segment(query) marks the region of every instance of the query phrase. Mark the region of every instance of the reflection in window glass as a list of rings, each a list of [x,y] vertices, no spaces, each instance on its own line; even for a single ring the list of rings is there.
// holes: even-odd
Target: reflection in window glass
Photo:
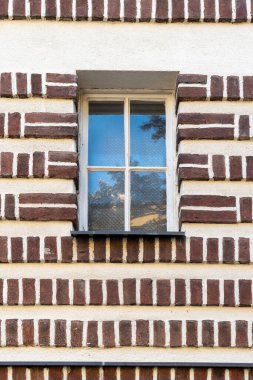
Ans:
[[[89,172],[89,186],[88,193],[89,211],[88,218],[90,230],[124,230],[124,172],[115,172],[95,171],[93,172]]]
[[[88,134],[88,164],[94,166],[124,166],[124,102],[108,102],[89,102],[89,118],[88,123],[89,127]]]
[[[165,115],[165,104],[158,102],[131,101],[130,108],[130,134],[131,166],[154,167],[159,167],[166,166],[165,139],[166,122]]]
[[[166,231],[166,177],[165,173],[149,172],[131,172],[131,230],[161,231]]]

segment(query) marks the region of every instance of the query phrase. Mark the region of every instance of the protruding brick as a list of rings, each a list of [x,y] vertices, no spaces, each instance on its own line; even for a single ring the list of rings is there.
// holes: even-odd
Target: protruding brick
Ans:
[[[81,321],[71,321],[71,347],[82,347],[83,331],[83,322]]]
[[[120,19],[120,0],[108,0],[108,21],[119,21]]]
[[[52,1],[47,1],[46,4],[46,19],[55,19],[56,17],[56,0],[50,0]]]
[[[19,138],[20,136],[21,121],[21,117],[20,113],[16,112],[17,113],[9,113],[8,116],[8,134],[10,138]]]
[[[225,237],[223,239],[223,262],[231,264],[234,263],[235,257],[235,251],[234,240],[233,238]]]
[[[188,368],[176,368],[175,371],[175,380],[190,380],[190,373]]]
[[[104,367],[103,370],[103,379],[106,380],[117,380],[117,367]]]
[[[168,20],[168,2],[163,0],[157,0],[156,5],[156,22],[160,22],[159,23],[163,22],[167,22]],[[149,6],[149,3],[148,4]]]
[[[25,18],[26,14],[25,7],[25,0],[13,0],[13,18],[16,19],[21,19]]]
[[[120,342],[120,346],[131,346],[132,338],[132,330],[131,321],[125,321],[123,320],[119,322],[119,330]]]
[[[240,306],[251,306],[252,304],[252,281],[250,280],[239,280],[239,302]]]
[[[41,74],[32,74],[31,77],[31,90],[32,94],[34,97],[43,95],[42,94],[42,78]],[[48,5],[48,2],[47,3]]]
[[[145,320],[137,320],[136,323],[136,345],[139,346],[148,346],[149,344],[149,321]]]
[[[236,323],[236,347],[248,348],[248,322],[243,320],[237,320]]]
[[[191,237],[190,240],[190,261],[194,263],[201,263],[203,260],[203,238],[195,237]]]
[[[34,305],[35,303],[35,279],[23,279],[23,304],[26,305]]]
[[[43,152],[34,152],[33,155],[33,176],[36,178],[43,178],[45,174],[45,153]]]
[[[239,254],[239,262],[242,264],[246,264],[250,263],[250,240],[251,239],[247,238],[240,237],[239,240],[238,244]]]
[[[68,236],[64,236],[66,237],[61,237],[61,246],[62,262],[65,263],[71,263],[73,259],[73,241],[72,237]]]
[[[123,242],[122,238],[112,237],[110,239],[110,262],[116,263],[120,263],[122,262],[123,252]]]
[[[57,304],[60,305],[69,305],[69,280],[61,279],[57,279],[56,284],[57,284],[56,289],[56,296]]]
[[[97,347],[98,345],[98,325],[96,321],[90,321],[88,322],[87,337],[87,346],[90,347]]]
[[[228,22],[232,20],[232,1],[230,0],[219,0],[219,14],[220,16],[219,21],[224,22]]]
[[[41,17],[41,0],[30,0],[30,15],[32,19],[40,19]]]
[[[50,321],[49,319],[45,319],[43,320],[39,320],[39,341],[39,345],[42,346],[49,346],[50,344]]]
[[[16,319],[7,319],[6,322],[6,346],[18,346],[18,320]]]
[[[60,18],[63,20],[71,20],[72,18],[72,2],[71,2],[68,0],[61,0],[60,5]]]
[[[244,76],[243,79],[243,94],[244,100],[252,100],[253,98],[253,76]]]
[[[172,0],[172,21],[177,22],[184,21],[185,16],[184,11],[184,0]]]
[[[231,101],[235,101],[240,99],[240,90],[239,77],[237,76],[228,76],[227,79],[227,100]]]
[[[88,18],[88,0],[76,0],[76,16],[77,20],[87,20]]]
[[[6,194],[5,197],[5,218],[8,220],[14,220],[16,219],[15,210],[15,196],[11,194]]]
[[[182,321],[179,321],[174,320],[170,321],[170,346],[173,347],[181,347],[182,345]]]
[[[231,322],[221,321],[223,322],[218,322],[218,341],[219,347],[230,347],[231,345]]]
[[[11,73],[2,73],[1,76],[1,87],[0,85],[1,91],[1,97],[12,97],[12,82]]]
[[[73,304],[76,305],[85,305],[85,280],[77,279],[73,281]]]
[[[240,156],[231,156],[229,157],[230,171],[230,180],[233,180],[238,181],[242,180],[242,157]]]
[[[222,100],[223,98],[224,85],[223,81],[223,77],[219,76],[211,76],[211,93],[210,100]]]
[[[97,21],[101,21],[103,20],[104,8],[104,3],[99,0],[93,0],[92,7],[92,19]]]
[[[26,368],[21,366],[16,366],[18,367],[12,367],[12,380],[22,380],[26,378]]]
[[[135,305],[136,303],[136,279],[124,279],[123,282],[123,295],[124,305]]]
[[[119,305],[119,297],[118,284],[118,280],[108,280],[106,281],[107,291],[107,304],[110,305]]]
[[[246,156],[246,177],[247,181],[253,181],[253,158],[252,156],[248,156],[247,158]]]
[[[210,263],[216,263],[219,261],[218,248],[218,239],[216,238],[208,238],[207,241],[207,262]]]
[[[43,305],[52,305],[52,280],[50,279],[41,279],[40,282],[40,304]]]
[[[49,367],[49,371],[48,373],[49,379],[47,380],[63,380],[63,367]]]
[[[220,302],[219,282],[219,281],[220,280],[207,280],[207,305],[210,306],[219,306]]]
[[[17,159],[17,177],[23,178],[21,177],[27,178],[29,175],[29,165],[30,155],[25,153],[19,153]]]
[[[0,19],[3,19],[8,18],[8,0],[1,0],[0,3]],[[5,380],[4,377],[2,378]]]
[[[127,262],[130,263],[135,263],[139,261],[139,238],[132,237],[127,239]]]
[[[153,368],[151,367],[140,367],[139,374],[139,380],[153,380]]]
[[[23,345],[28,346],[33,346],[34,344],[34,321],[31,319],[27,320],[23,320],[22,323],[22,329],[23,341]]]
[[[23,73],[17,73],[16,76],[17,90],[17,94],[19,98],[27,98],[27,74]]]
[[[180,262],[185,263],[186,261],[186,242],[185,238],[180,238],[176,239],[176,262]]]
[[[154,321],[154,328],[153,326],[154,332],[154,347],[164,347],[165,345],[165,323],[166,322],[162,321],[157,320],[159,321]]]
[[[154,262],[155,260],[155,238],[143,238],[143,262],[147,263]]]
[[[250,138],[250,131],[249,116],[247,115],[241,115],[239,119],[239,135],[238,139],[241,140],[249,140]]]
[[[203,320],[202,323],[202,343],[204,347],[213,347],[214,345],[214,321],[210,320]]]
[[[96,237],[94,240],[94,261],[97,262],[105,262],[106,254],[106,240],[107,239],[103,238]]]
[[[172,258],[172,244],[171,239],[159,237],[159,256],[160,262],[171,262]]]
[[[45,262],[57,262],[57,246],[56,237],[50,237],[50,236],[45,238],[45,250],[44,252]]]
[[[250,197],[242,197],[244,198],[240,198],[240,214],[241,222],[244,223],[251,223],[252,221],[252,198]]]
[[[189,347],[197,347],[198,345],[198,322],[196,321],[187,321],[186,324],[186,345]]]
[[[200,0],[189,0],[188,5],[188,21],[191,22],[196,22],[200,20]]]
[[[84,237],[77,239],[77,261],[80,262],[89,262],[89,238],[82,238]]]
[[[3,236],[0,236],[0,263],[4,263],[8,262],[7,244],[7,237]]]
[[[183,279],[175,279],[175,305],[178,306],[182,306],[186,305],[186,287],[185,280]]]
[[[202,280],[198,279],[191,279],[190,282],[190,289],[191,299],[190,304],[193,306],[202,306],[203,301],[202,296]]]
[[[134,0],[129,0],[125,2],[124,3],[124,20],[130,22],[134,22],[136,19],[136,14],[137,10],[136,5],[136,1]]]
[[[100,280],[90,280],[90,304],[93,305],[102,305],[103,301],[102,285],[102,281]]]
[[[1,166],[0,173],[1,177],[6,178],[11,178],[13,175],[13,153],[11,152],[3,152],[0,154],[1,160],[0,164]]]
[[[143,305],[153,305],[153,298],[152,287],[153,283],[151,279],[141,279],[140,290],[140,304]]]
[[[169,306],[171,302],[171,295],[170,280],[157,280],[157,305],[160,306]]]
[[[68,370],[68,375],[67,380],[82,380],[82,367],[70,367]]]
[[[208,370],[207,368],[194,368],[194,380],[207,380]]]
[[[224,306],[228,306],[232,307],[235,306],[235,290],[234,281],[232,280],[224,280]]]
[[[40,238],[38,237],[28,237],[27,240],[27,261],[30,262],[39,262],[40,260]]]
[[[56,320],[55,323],[55,346],[58,347],[65,347],[66,345],[66,320]]]
[[[18,305],[19,301],[19,287],[18,280],[14,279],[8,279],[7,282],[8,291],[7,294],[7,304],[10,305]]]
[[[115,347],[115,337],[114,326],[114,322],[112,321],[104,321],[102,324],[103,343],[104,347],[109,348]]]

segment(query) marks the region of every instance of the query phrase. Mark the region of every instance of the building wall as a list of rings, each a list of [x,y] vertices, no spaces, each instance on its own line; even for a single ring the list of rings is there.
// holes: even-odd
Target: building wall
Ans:
[[[208,1],[170,1],[166,2],[132,1],[119,2],[109,0],[107,12],[97,0],[92,2],[68,1],[44,2],[14,1],[0,1],[0,44],[2,48],[0,104],[0,177],[1,198],[0,245],[0,361],[10,363],[0,369],[1,379],[105,379],[183,379],[244,379],[251,379],[252,374],[248,367],[252,357],[252,263],[253,259],[252,194],[253,167],[252,128],[253,101],[251,1],[215,1],[216,8]],[[180,71],[174,95],[177,137],[178,207],[180,229],[186,232],[186,238],[72,238],[70,232],[76,227],[78,160],[77,144],[78,128],[78,90],[76,70],[97,70]],[[12,367],[13,362],[61,362],[57,367]],[[116,362],[114,367],[87,366],[83,363],[92,362]],[[157,368],[159,362],[187,365],[184,369],[167,364],[164,368]],[[81,363],[78,368],[64,366],[67,360]],[[209,369],[195,369],[196,363],[209,363]],[[230,369],[233,363],[242,364],[242,369]],[[146,363],[149,367],[140,368],[135,362]],[[132,363],[131,367],[125,367],[121,362]],[[213,368],[217,361],[222,368]]]

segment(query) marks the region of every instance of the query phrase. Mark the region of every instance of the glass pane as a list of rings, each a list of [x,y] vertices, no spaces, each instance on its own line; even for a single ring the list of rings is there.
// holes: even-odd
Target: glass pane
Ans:
[[[166,177],[165,173],[149,172],[131,172],[131,230],[161,231],[166,231],[167,228],[166,223]]]
[[[89,172],[89,182],[88,197],[89,207],[88,218],[89,230],[124,230],[124,172],[113,172],[97,171],[95,172]]]
[[[165,110],[165,103],[155,102],[132,101],[130,107],[130,136],[131,152],[130,165],[133,166],[153,167],[166,166],[165,134],[166,127]]]
[[[89,139],[88,148],[88,164],[91,166],[124,166],[124,102],[111,102],[89,102],[89,128],[88,135]]]

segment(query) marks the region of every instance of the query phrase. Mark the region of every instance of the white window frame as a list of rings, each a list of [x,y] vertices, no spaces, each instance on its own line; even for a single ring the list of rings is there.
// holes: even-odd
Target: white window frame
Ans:
[[[166,214],[167,222],[167,231],[178,231],[178,224],[177,207],[178,203],[177,194],[176,155],[176,145],[175,100],[172,94],[164,94],[150,93],[146,94],[140,93],[129,93],[125,92],[124,94],[106,93],[99,94],[87,93],[80,96],[79,107],[79,205],[78,209],[79,225],[79,230],[84,231],[88,231],[88,173],[89,169],[100,171],[106,170],[109,171],[125,170],[125,219],[124,223],[126,232],[130,231],[130,209],[131,205],[130,192],[130,171],[157,171],[166,173],[166,192],[167,210]],[[105,167],[101,166],[97,167],[92,166],[88,166],[88,103],[91,101],[124,101],[124,119],[125,155],[125,162],[127,164],[123,167]],[[134,167],[126,166],[129,162],[130,120],[130,102],[135,100],[140,101],[159,101],[165,103],[166,129],[166,167]]]

